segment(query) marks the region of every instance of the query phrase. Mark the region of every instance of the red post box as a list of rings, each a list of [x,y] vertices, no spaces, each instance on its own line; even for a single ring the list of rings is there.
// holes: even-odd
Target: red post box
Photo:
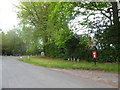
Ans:
[[[92,58],[94,59],[94,63],[96,66],[96,60],[97,56],[96,51],[92,51]]]
[[[92,51],[92,58],[97,58],[97,56],[96,51]]]

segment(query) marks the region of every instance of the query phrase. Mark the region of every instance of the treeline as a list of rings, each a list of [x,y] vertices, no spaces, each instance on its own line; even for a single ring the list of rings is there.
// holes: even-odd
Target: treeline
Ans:
[[[21,55],[27,54],[31,55],[39,54],[44,51],[46,57],[47,56],[57,58],[61,58],[67,60],[68,58],[77,60],[79,58],[80,60],[93,61],[91,55],[91,51],[96,50],[98,54],[97,62],[117,62],[119,58],[118,55],[118,40],[115,40],[119,37],[115,34],[118,34],[119,28],[119,22],[118,15],[114,14],[116,5],[116,2],[110,2],[112,3],[106,2],[21,2],[19,6],[16,7],[20,10],[18,10],[18,17],[21,21],[18,26],[15,34],[16,38],[15,40],[13,34],[11,38],[10,36],[9,38],[9,33],[13,31],[11,31],[7,34],[4,36],[8,36],[8,41],[10,41],[9,39],[12,39],[11,42],[13,46],[7,46],[11,48],[7,49],[4,45],[3,43],[3,53],[6,52],[10,52],[11,54],[18,53],[23,54]],[[80,25],[87,28],[86,29],[87,33],[82,34],[78,35],[75,31],[81,31],[79,27],[77,27]],[[74,20],[77,18],[81,18],[81,19],[77,21],[78,26],[74,26]],[[108,12],[104,12],[107,8]],[[91,34],[95,35],[91,37]],[[94,44],[96,45],[94,46],[90,46]],[[9,42],[4,41],[8,44]],[[108,9],[112,9],[112,11],[110,10]],[[113,8],[108,8],[111,7]],[[112,15],[110,14],[113,13]]]
[[[18,35],[15,30],[12,30],[10,31],[6,34],[4,32],[0,33],[1,38],[2,37],[1,41],[2,40],[0,44],[0,47],[2,47],[2,54],[5,55],[21,55],[25,54],[25,48],[24,50],[25,44],[22,40]]]

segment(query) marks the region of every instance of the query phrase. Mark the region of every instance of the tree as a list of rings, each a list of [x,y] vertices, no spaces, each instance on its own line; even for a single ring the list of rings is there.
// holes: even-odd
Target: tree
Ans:
[[[33,33],[31,33],[33,36],[33,40],[34,38],[35,43],[40,41],[43,42],[44,51],[45,53],[45,44],[46,44],[48,40],[48,35],[49,37],[47,30],[48,16],[50,11],[49,8],[49,3],[33,2],[21,2],[21,4],[18,8],[22,10],[17,13],[19,13],[18,16],[21,20],[21,24],[23,24],[25,28],[28,24],[28,27],[30,24],[33,28],[34,27],[31,32]]]
[[[2,31],[0,34],[0,56],[2,53]]]
[[[104,48],[106,48],[106,46],[111,44],[111,42],[109,40],[105,39],[108,35],[109,32],[111,37],[112,33],[113,30],[110,31],[109,28],[116,23],[115,20],[115,16],[117,21],[117,14],[113,13],[115,12],[115,8],[111,8],[116,5],[115,4],[108,2],[86,2],[88,1],[85,2],[38,2],[21,2],[21,5],[17,7],[21,10],[19,11],[18,12],[18,16],[21,20],[20,26],[21,24],[23,28],[21,32],[25,32],[21,34],[23,34],[23,39],[27,41],[27,49],[31,51],[32,53],[35,49],[37,50],[41,48],[40,52],[41,51],[43,50],[45,53],[45,55],[54,56],[56,57],[58,55],[51,55],[49,50],[51,50],[51,48],[55,47],[54,49],[55,51],[58,50],[63,53],[67,52],[64,50],[68,50],[70,52],[73,50],[72,47],[82,48],[87,49],[89,49],[89,45],[92,41],[90,37],[89,39],[89,35],[82,35],[80,39],[77,39],[74,33],[74,30],[70,28],[73,26],[69,27],[68,24],[77,17],[78,17],[82,18],[84,15],[84,18],[79,22],[78,23],[83,26],[87,27],[91,32],[95,34],[97,49]],[[112,41],[112,45],[116,47],[116,45],[114,39]],[[75,44],[71,43],[73,44],[70,46],[70,42],[74,42]],[[30,36],[32,38],[27,38],[26,36]],[[73,27],[75,27],[74,24]],[[27,35],[25,33],[26,31]],[[54,52],[53,52],[54,54],[56,53]],[[113,16],[113,20],[112,18]],[[33,45],[34,43],[34,47]]]
[[[7,31],[7,34],[2,33],[4,32],[0,33],[2,34],[2,53],[5,54],[9,55],[20,54],[18,55],[25,54],[23,52],[24,48],[23,45],[24,45],[23,41],[19,38],[17,32],[16,34],[16,29],[12,30],[11,29],[8,33]]]

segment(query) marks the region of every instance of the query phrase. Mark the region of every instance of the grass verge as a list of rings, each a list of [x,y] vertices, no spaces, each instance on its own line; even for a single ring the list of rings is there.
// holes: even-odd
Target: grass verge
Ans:
[[[93,70],[100,70],[112,72],[118,72],[118,64],[111,64],[99,63],[98,62],[95,66],[94,63],[86,62],[76,62],[72,61],[58,60],[45,58],[38,56],[34,56],[29,59],[31,60],[26,59],[28,58],[22,58],[18,60],[31,64],[33,64],[38,66],[53,67],[65,69],[78,69]]]

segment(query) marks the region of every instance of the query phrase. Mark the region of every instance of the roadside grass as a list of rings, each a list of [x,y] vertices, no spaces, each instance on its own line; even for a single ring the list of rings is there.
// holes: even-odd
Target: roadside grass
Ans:
[[[33,56],[29,58],[31,59],[30,60],[26,58],[20,58],[19,60],[27,63],[32,64],[39,66],[52,67],[60,68],[65,69],[78,69],[93,70],[99,70],[113,72],[118,72],[118,64],[111,64],[99,63],[98,62],[95,66],[94,63],[86,62],[81,62],[69,61],[53,59],[44,58],[40,56]]]

